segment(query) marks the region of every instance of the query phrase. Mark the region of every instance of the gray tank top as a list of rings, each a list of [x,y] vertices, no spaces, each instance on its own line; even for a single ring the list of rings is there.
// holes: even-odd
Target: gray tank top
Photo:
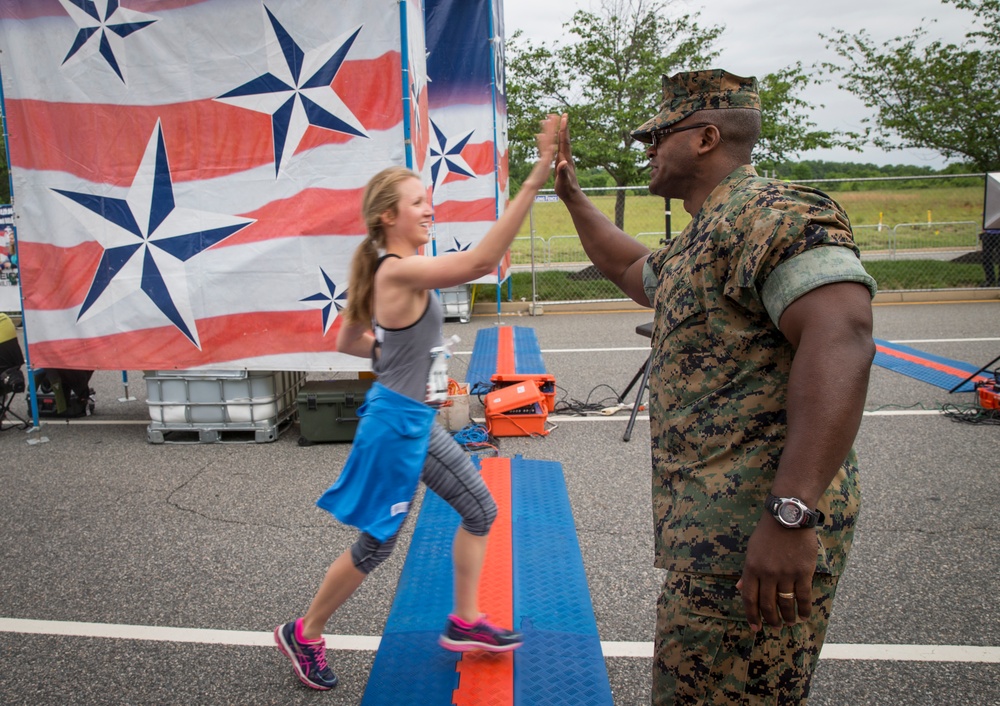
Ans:
[[[443,311],[436,292],[429,291],[427,306],[420,318],[408,327],[397,329],[382,328],[373,317],[372,325],[376,340],[372,365],[379,382],[390,389],[422,403],[426,399],[428,378],[432,361],[430,354],[431,349],[443,344]],[[379,259],[379,266],[388,257],[399,257],[395,255],[386,255]]]

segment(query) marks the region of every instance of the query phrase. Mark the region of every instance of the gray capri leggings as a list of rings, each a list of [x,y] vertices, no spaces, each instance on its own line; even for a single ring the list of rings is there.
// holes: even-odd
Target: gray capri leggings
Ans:
[[[486,536],[497,514],[497,507],[485,483],[467,455],[448,432],[436,421],[432,427],[427,455],[420,479],[460,514],[462,527],[471,534],[478,536]],[[362,532],[350,549],[354,566],[364,574],[368,574],[389,557],[397,541],[398,532],[383,543],[366,532]]]

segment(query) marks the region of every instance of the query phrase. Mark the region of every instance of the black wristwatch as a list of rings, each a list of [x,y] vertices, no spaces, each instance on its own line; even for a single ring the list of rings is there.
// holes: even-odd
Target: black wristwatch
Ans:
[[[825,516],[823,512],[809,509],[807,505],[797,498],[793,497],[779,497],[769,494],[766,499],[765,506],[770,513],[782,526],[793,529],[802,528],[811,528],[824,522]]]

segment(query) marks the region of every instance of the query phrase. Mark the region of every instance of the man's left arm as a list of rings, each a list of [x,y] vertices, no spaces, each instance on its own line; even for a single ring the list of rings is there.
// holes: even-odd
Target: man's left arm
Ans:
[[[850,451],[860,425],[875,348],[872,333],[871,291],[862,283],[843,281],[819,286],[796,299],[782,311],[778,325],[795,350],[788,383],[787,406],[787,438],[771,491],[774,496],[798,498],[814,509]],[[813,575],[816,567],[817,539],[815,529],[787,529],[765,511],[751,537],[740,585],[748,621],[754,631],[762,627],[761,619],[772,625],[795,622],[796,614],[803,619],[811,613]],[[778,593],[795,593],[795,600],[778,600]]]

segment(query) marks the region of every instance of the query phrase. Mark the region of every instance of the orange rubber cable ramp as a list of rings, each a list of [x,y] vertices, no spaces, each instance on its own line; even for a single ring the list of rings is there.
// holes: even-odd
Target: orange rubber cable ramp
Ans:
[[[510,458],[487,458],[482,461],[482,475],[497,505],[497,516],[490,531],[479,591],[480,610],[488,615],[494,624],[508,628],[512,626],[513,608],[511,493]],[[453,705],[458,706],[508,706],[514,703],[514,652],[496,654],[477,652],[463,653],[456,667],[459,676],[458,685],[453,694]]]
[[[516,358],[514,344],[514,333],[512,327],[508,326],[500,326],[497,331],[497,353],[496,368],[495,372],[498,374],[513,374],[516,370]]]

